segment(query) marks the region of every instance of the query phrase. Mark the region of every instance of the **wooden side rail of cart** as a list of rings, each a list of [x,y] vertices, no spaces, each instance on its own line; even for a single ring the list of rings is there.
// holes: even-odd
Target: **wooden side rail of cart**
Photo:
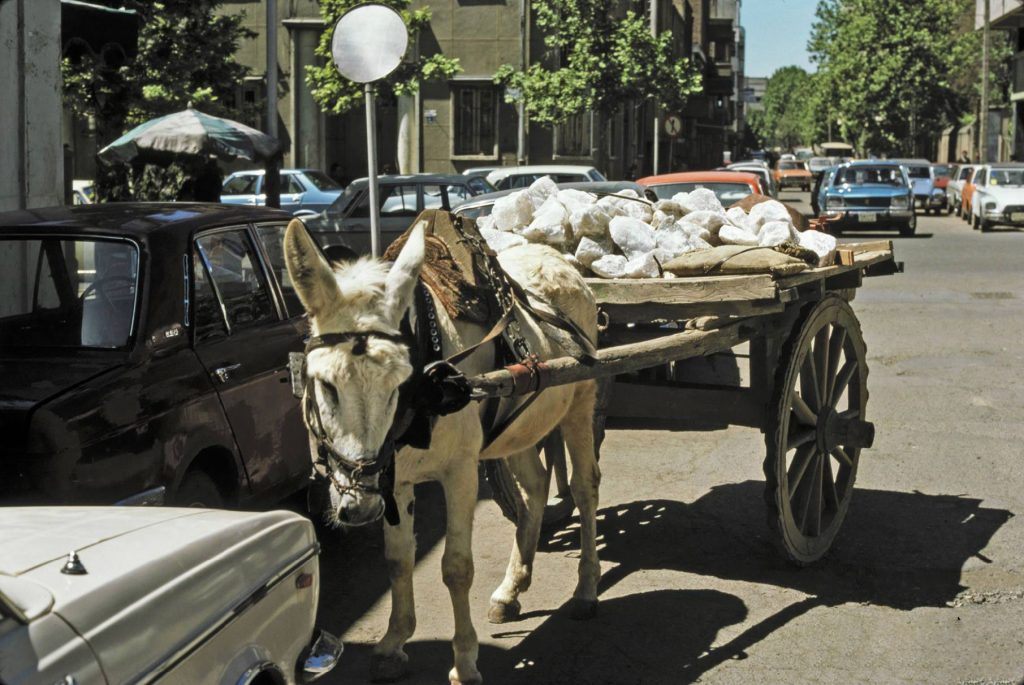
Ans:
[[[596,362],[588,363],[569,357],[549,360],[529,368],[505,368],[469,379],[476,396],[512,396],[524,392],[523,373],[532,374],[541,387],[605,378],[594,429],[599,443],[608,417],[693,429],[734,425],[757,427],[765,434],[767,452],[764,464],[769,518],[788,557],[804,563],[820,558],[832,543],[848,508],[860,451],[871,446],[875,431],[865,416],[867,367],[865,347],[858,322],[850,304],[864,277],[900,272],[889,241],[841,244],[836,264],[778,278],[763,274],[632,280],[587,279],[608,322],[601,336]],[[486,466],[497,500],[508,517],[516,516],[515,492],[500,460]],[[544,444],[561,499],[569,501],[560,436]],[[729,379],[694,367],[688,360],[705,360],[717,354],[728,360]]]

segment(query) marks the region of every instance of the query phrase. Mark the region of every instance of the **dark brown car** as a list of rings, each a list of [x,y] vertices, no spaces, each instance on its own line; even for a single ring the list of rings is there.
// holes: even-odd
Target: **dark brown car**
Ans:
[[[0,213],[0,477],[0,503],[160,503],[217,506],[256,506],[273,502],[305,486],[310,471],[308,442],[297,402],[290,393],[287,352],[302,350],[307,321],[285,271],[281,243],[289,216],[281,211],[210,204],[148,204],[118,203]]]

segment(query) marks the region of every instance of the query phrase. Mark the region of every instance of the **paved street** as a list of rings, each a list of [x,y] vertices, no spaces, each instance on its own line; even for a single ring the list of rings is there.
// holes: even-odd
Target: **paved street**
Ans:
[[[1024,271],[1020,267],[1024,233],[1006,230],[981,235],[953,216],[921,217],[916,238],[901,239],[893,233],[847,236],[848,240],[892,238],[906,274],[868,279],[853,304],[862,322],[870,366],[868,418],[877,423],[876,447],[863,453],[852,508],[833,550],[823,563],[802,570],[785,564],[772,546],[762,500],[763,438],[756,430],[738,428],[700,433],[611,430],[603,446],[600,527],[603,576],[599,617],[588,623],[571,622],[560,610],[575,584],[578,541],[573,527],[544,535],[532,589],[523,598],[524,619],[504,626],[486,623],[488,597],[503,575],[514,530],[491,500],[480,499],[475,539],[476,579],[471,599],[481,644],[480,669],[489,683],[600,683],[903,682],[910,683],[1019,682],[1024,675],[1024,541],[1024,468],[1022,460],[1024,389]],[[371,645],[386,629],[389,602],[379,531],[325,534],[320,622],[347,641],[344,661],[326,683],[365,682]],[[419,625],[409,646],[413,683],[443,683],[450,665],[451,607],[440,576],[442,509],[438,489],[427,487],[418,501],[420,558],[415,577]],[[785,195],[807,212],[806,193]]]

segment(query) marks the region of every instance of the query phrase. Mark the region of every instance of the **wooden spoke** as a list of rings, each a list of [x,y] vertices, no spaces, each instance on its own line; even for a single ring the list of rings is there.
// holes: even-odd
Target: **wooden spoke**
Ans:
[[[817,376],[818,376],[814,361],[811,355],[808,355],[803,364],[800,371],[800,392],[801,396],[806,399],[813,410],[818,411],[823,408],[823,398],[820,392],[820,387]]]
[[[824,479],[823,484],[825,504],[827,510],[833,512],[837,511],[839,507],[839,498],[834,475],[832,469],[830,460],[823,459],[822,467]]]
[[[793,414],[801,424],[814,427],[817,423],[817,416],[804,399],[798,394],[794,392],[792,404]]]
[[[851,358],[847,360],[836,376],[836,382],[829,398],[829,404],[834,407],[837,405],[857,370],[858,364],[856,359]]]
[[[851,408],[838,413],[838,418],[846,420],[851,419],[860,418],[860,410],[857,408]]]
[[[849,468],[853,468],[853,461],[841,446],[834,446],[831,451],[832,456],[845,466]]]
[[[787,473],[789,488],[792,497],[798,488],[815,454],[816,448],[816,444],[807,444],[797,449]]]
[[[816,428],[806,428],[791,435],[787,447],[787,451],[795,449],[810,442],[814,441],[817,436],[817,432]]]
[[[813,345],[813,350],[814,364],[818,385],[819,397],[826,400],[829,396],[827,391],[830,384],[830,377],[828,373],[829,363],[829,350],[830,326],[825,324],[817,333]]]
[[[812,536],[816,536],[820,534],[821,530],[823,501],[823,464],[824,460],[823,455],[819,454],[815,462],[812,485],[812,495],[810,501],[810,529],[807,533]]]
[[[825,393],[825,397],[831,397],[834,390],[837,371],[840,362],[843,355],[843,348],[846,341],[847,333],[845,328],[835,325],[829,343],[828,367],[826,375],[827,381]]]

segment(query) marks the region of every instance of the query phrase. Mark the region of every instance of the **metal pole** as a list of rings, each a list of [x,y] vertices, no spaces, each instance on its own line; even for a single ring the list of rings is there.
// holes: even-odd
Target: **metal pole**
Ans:
[[[277,76],[278,72],[277,61],[277,0],[266,0],[266,132],[276,138],[278,133],[277,126]]]
[[[527,161],[527,130],[525,104],[521,93],[517,106],[517,165],[525,165]],[[528,58],[528,0],[520,0],[520,71],[526,71]]]
[[[980,150],[978,162],[984,163],[988,161],[988,149],[987,140],[989,89],[989,32],[990,10],[990,0],[984,0],[984,10],[982,38],[983,42],[982,51],[982,81],[981,106],[979,132],[980,142]]]
[[[381,253],[381,244],[378,194],[377,173],[376,130],[375,117],[375,99],[371,83],[366,83],[365,88],[367,141],[368,181],[369,188],[371,249],[373,257],[379,257]]]
[[[652,174],[657,175],[659,171],[660,122],[659,105],[655,101],[654,106],[653,134]],[[651,0],[650,7],[650,29],[653,37],[657,39],[657,4],[659,0]]]

